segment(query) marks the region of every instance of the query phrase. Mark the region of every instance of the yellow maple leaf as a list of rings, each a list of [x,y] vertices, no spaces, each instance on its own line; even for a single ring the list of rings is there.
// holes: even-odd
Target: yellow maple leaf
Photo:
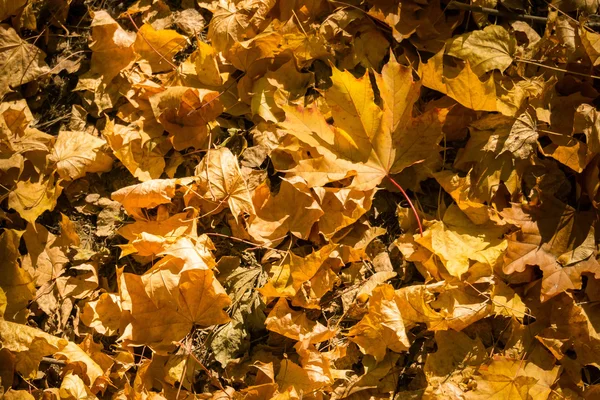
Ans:
[[[122,311],[120,305],[120,298],[118,295],[111,293],[103,293],[97,300],[86,302],[80,316],[82,322],[89,327],[93,329],[100,334],[108,336],[115,335],[119,328],[122,314]]]
[[[175,150],[185,150],[188,146],[203,150],[208,139],[209,128],[209,122],[213,121],[222,112],[223,108],[219,98],[219,93],[211,90],[174,86],[167,89],[150,97],[149,101],[155,118],[169,133],[169,137]]]
[[[20,255],[18,248],[22,232],[6,229],[0,236],[0,246],[3,250],[3,257],[1,261],[2,268],[0,276],[0,286],[5,296],[6,303],[4,304],[3,319],[20,323],[25,323],[28,314],[27,305],[33,298],[35,294],[35,286],[34,281],[31,276],[25,269],[20,267],[18,262]]]
[[[32,81],[44,74],[48,73],[49,69],[44,60],[46,54],[35,46],[20,38],[15,30],[8,25],[0,23],[0,98],[11,91],[11,88],[19,86]]]
[[[310,320],[306,315],[304,311],[297,311],[290,308],[288,302],[285,298],[280,298],[271,311],[266,319],[265,324],[268,330],[275,332],[291,339],[297,340],[305,345],[312,343],[319,343],[329,339],[335,336],[336,331],[325,326],[319,322]]]
[[[479,376],[477,376],[477,389],[468,394],[467,398],[475,400],[483,399],[506,400],[518,398],[524,399],[529,398],[536,400],[546,399],[552,391],[552,386],[557,377],[560,370],[560,366],[556,366],[550,370],[546,370],[538,366],[534,363],[521,360],[517,360],[496,356],[490,364],[479,370]]]
[[[42,213],[48,210],[53,210],[56,205],[56,202],[62,191],[62,187],[53,174],[49,176],[41,175],[29,179],[31,180],[21,180],[17,181],[16,186],[8,195],[8,203],[9,207],[17,211],[22,218],[33,224]]]
[[[259,290],[264,297],[294,297],[302,285],[313,277],[321,267],[327,260],[329,256],[336,246],[331,244],[311,253],[305,257],[301,257],[290,251],[287,257],[283,261],[272,267],[271,272],[271,279]]]
[[[60,132],[48,160],[55,164],[56,170],[61,178],[67,180],[74,180],[83,177],[88,172],[105,172],[110,170],[112,166],[112,158],[100,150],[106,143],[104,140],[84,132],[66,131]]]
[[[9,350],[15,357],[15,370],[27,378],[34,378],[39,364],[43,356],[51,355],[67,346],[69,342],[44,332],[42,330],[16,323],[3,320],[0,320],[0,341],[4,349]]]
[[[134,45],[135,52],[139,55],[142,62],[148,64],[150,68],[150,73],[156,73],[168,71],[173,69],[172,57],[183,48],[186,42],[186,38],[175,31],[167,29],[160,30],[156,30],[148,23],[146,23],[139,28]]]
[[[372,355],[378,361],[382,360],[385,356],[387,349],[397,352],[405,351],[411,346],[407,336],[401,312],[396,301],[396,295],[392,286],[388,284],[384,284],[379,286],[373,290],[369,302],[368,313],[357,324],[352,327],[348,333],[349,339],[358,345],[363,353]]]
[[[126,273],[120,273],[119,286],[122,308],[131,312],[130,326],[122,337],[126,343],[133,345],[148,345],[161,354],[173,349],[173,342],[183,339],[194,325],[207,326],[223,324],[229,321],[229,316],[221,309],[229,305],[231,301],[217,280],[211,270],[191,269],[180,273],[174,274],[166,270],[156,270],[142,276]]]
[[[351,175],[355,175],[351,186],[359,190],[368,190],[377,186],[385,176],[400,172],[407,167],[425,160],[437,146],[442,136],[442,126],[448,110],[433,109],[416,118],[412,118],[412,105],[418,96],[421,84],[414,82],[411,68],[399,65],[393,55],[384,67],[378,85],[383,101],[383,111],[374,101],[374,93],[368,75],[356,79],[349,71],[343,72],[333,66],[333,86],[325,91],[325,99],[334,117],[334,125],[329,125],[314,103],[308,107],[289,105],[283,107],[286,113],[286,120],[281,124],[288,132],[307,144],[317,148],[319,152],[327,152],[333,155],[340,167],[345,168]],[[306,171],[307,174],[324,173],[320,171]]]
[[[307,186],[301,178],[292,178],[282,181],[279,193],[272,195],[267,186],[263,184],[255,190],[254,199],[256,214],[249,222],[248,232],[255,240],[264,242],[271,241],[280,241],[290,232],[298,238],[307,238],[313,225],[323,213],[318,204],[308,191]]]
[[[91,12],[92,20],[91,26],[92,30],[90,49],[92,50],[92,56],[90,70],[82,79],[93,79],[100,76],[104,82],[109,82],[124,69],[132,64],[135,59],[135,54],[133,48],[135,40],[135,34],[124,30],[120,26],[109,14],[107,11],[102,10],[94,12]]]
[[[198,178],[198,186],[196,190],[190,190],[186,202],[188,205],[197,195],[201,196],[200,200],[203,200],[209,204],[201,204],[202,208],[205,213],[218,213],[226,202],[233,215],[236,220],[243,214],[254,215],[255,211],[248,185],[239,167],[237,159],[231,151],[227,147],[222,147],[218,149],[209,151],[196,168],[195,173]]]

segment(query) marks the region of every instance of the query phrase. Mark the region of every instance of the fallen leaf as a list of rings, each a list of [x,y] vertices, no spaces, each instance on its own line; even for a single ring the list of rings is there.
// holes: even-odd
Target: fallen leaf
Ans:
[[[0,72],[0,96],[2,97],[13,90],[12,89],[35,80],[48,73],[50,70],[44,61],[46,54],[35,46],[20,38],[15,30],[8,25],[0,24]]]
[[[84,76],[92,79],[97,76],[101,77],[104,82],[110,82],[122,70],[132,65],[135,58],[133,46],[136,39],[134,34],[123,29],[119,25],[106,11],[101,10],[91,13],[92,18],[91,27],[92,29],[90,49],[92,50],[92,57],[90,71]]]
[[[36,291],[33,279],[27,271],[19,265],[20,253],[18,249],[22,232],[6,229],[0,236],[0,248],[4,249],[1,264],[2,272],[0,275],[0,287],[5,297],[5,302],[3,308],[3,319],[14,322],[25,323],[28,314],[27,305],[34,297]]]
[[[392,286],[385,283],[374,289],[369,300],[369,306],[367,315],[349,330],[348,334],[350,340],[356,343],[364,354],[371,354],[377,361],[381,361],[384,357],[388,348],[393,351],[398,352],[408,350],[410,343],[406,333],[401,311],[395,299],[396,295]]]
[[[131,345],[149,345],[157,352],[163,354],[169,350],[173,349],[173,342],[183,339],[194,325],[207,326],[223,324],[229,321],[229,317],[222,309],[231,303],[229,298],[210,270],[193,269],[182,272],[174,284],[174,292],[170,293],[171,288],[164,286],[145,286],[153,282],[150,275],[140,276],[127,273],[121,273],[119,284],[122,308],[131,313],[131,326],[121,338]]]
[[[247,183],[240,170],[237,159],[227,147],[222,148],[208,152],[196,169],[195,173],[199,180],[197,190],[194,194],[200,195],[210,205],[201,207],[209,213],[215,213],[219,211],[226,202],[233,215],[236,220],[243,214],[252,215],[256,214],[249,189]]]
[[[503,72],[512,63],[516,48],[516,40],[505,28],[499,25],[490,25],[481,30],[478,30],[455,37],[446,48],[448,54],[465,60],[475,74],[480,76],[493,69],[497,69]]]
[[[67,131],[61,131],[59,135],[50,155],[49,160],[56,165],[56,170],[61,178],[67,180],[74,180],[83,177],[88,172],[105,172],[110,170],[112,166],[112,159],[100,150],[107,143],[103,140],[83,132]]]
[[[172,60],[174,55],[183,48],[186,42],[186,38],[175,31],[167,29],[159,30],[155,30],[150,24],[146,23],[140,27],[137,33],[133,49],[139,56],[141,61],[148,64],[152,73],[164,72],[173,69],[173,64]]]
[[[15,370],[26,377],[31,378],[36,377],[36,372],[42,357],[50,355],[65,348],[69,342],[46,333],[38,329],[8,321],[0,320],[0,340],[5,348],[10,351],[15,357]]]
[[[307,191],[306,184],[300,179],[282,180],[279,193],[272,195],[266,185],[260,186],[255,192],[253,199],[257,215],[249,220],[248,233],[256,240],[264,242],[282,240],[289,232],[300,238],[307,238],[313,225],[323,213],[317,202]]]

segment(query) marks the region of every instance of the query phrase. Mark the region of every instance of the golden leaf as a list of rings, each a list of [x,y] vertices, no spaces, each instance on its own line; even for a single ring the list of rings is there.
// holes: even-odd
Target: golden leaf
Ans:
[[[134,45],[134,50],[140,57],[141,61],[149,65],[151,73],[156,73],[168,71],[173,69],[172,57],[183,48],[186,42],[186,38],[175,31],[166,29],[162,30],[155,30],[150,24],[146,23],[139,28]]]
[[[0,286],[5,296],[5,301],[3,313],[3,319],[10,321],[21,323],[25,323],[28,313],[27,306],[29,301],[33,300],[35,293],[35,285],[33,279],[27,271],[19,266],[19,262],[20,254],[18,249],[22,232],[9,229],[5,229],[0,236],[0,246],[3,250],[3,256],[1,261]]]
[[[181,181],[178,179],[154,179],[135,185],[124,187],[110,194],[112,199],[121,203],[128,212],[135,215],[138,209],[145,208],[153,208],[162,204],[168,204],[175,195],[176,187]]]
[[[455,204],[447,209],[443,221],[437,221],[426,229],[422,237],[415,237],[415,241],[426,248],[439,257],[446,269],[452,276],[459,277],[470,269],[471,261],[476,261],[485,265],[491,270],[502,258],[507,242],[502,239],[505,230],[490,222],[485,225],[476,225],[461,212]]]
[[[56,142],[49,157],[50,162],[55,163],[57,172],[62,179],[69,180],[74,180],[83,177],[88,172],[105,172],[110,170],[112,166],[112,159],[99,149],[107,143],[103,140],[84,132],[66,131],[59,132],[59,134]]]
[[[143,182],[153,179],[157,179],[161,176],[166,164],[164,158],[165,151],[159,140],[148,141],[144,142],[144,138],[141,132],[137,129],[131,126],[125,126],[109,120],[106,125],[103,134],[114,154],[132,174],[136,178]]]
[[[377,361],[381,361],[385,356],[387,349],[397,352],[408,350],[410,343],[406,333],[401,311],[395,299],[396,295],[392,286],[388,284],[383,284],[373,290],[369,303],[368,313],[357,324],[352,327],[348,333],[350,340],[356,343],[360,348],[363,353],[372,355]]]
[[[3,320],[0,320],[0,341],[5,348],[12,352],[16,358],[15,370],[27,378],[32,378],[36,376],[36,371],[43,356],[51,355],[67,346],[69,342],[64,339],[60,339],[35,328]]]
[[[336,332],[318,322],[310,320],[303,311],[297,311],[293,310],[289,307],[288,302],[285,298],[280,298],[269,314],[265,322],[267,329],[284,336],[298,341],[304,344],[315,343],[320,343],[333,337]]]
[[[20,38],[15,30],[8,25],[0,24],[0,72],[0,98],[11,91],[11,89],[32,81],[43,75],[48,73],[49,69],[44,61],[45,53],[35,46]]]
[[[196,73],[200,82],[209,86],[219,86],[223,84],[223,80],[221,76],[217,62],[217,54],[214,48],[208,44],[200,41],[197,43],[198,48],[192,55],[192,59],[194,63]]]
[[[221,309],[232,303],[229,298],[210,270],[192,269],[183,272],[179,275],[175,276],[166,271],[157,272],[163,276],[159,281],[168,283],[168,287],[163,283],[159,285],[155,279],[151,279],[153,274],[141,276],[127,273],[120,273],[119,286],[123,309],[131,312],[131,325],[122,338],[130,345],[148,345],[158,352],[163,353],[173,349],[173,342],[183,339],[194,325],[207,326],[223,324],[229,321],[229,316]]]
[[[36,220],[43,212],[54,209],[56,202],[62,191],[62,188],[53,175],[48,176],[40,175],[37,179],[33,178],[30,180],[19,180],[16,184],[16,188],[9,193],[8,200],[9,207],[13,209],[19,213],[21,217],[33,225]]]
[[[254,215],[255,211],[248,185],[240,170],[237,159],[229,149],[225,147],[209,151],[196,168],[195,173],[199,179],[197,192],[201,197],[210,204],[206,206],[208,213],[217,213],[221,208],[222,204],[226,202],[233,215],[236,220],[243,214]]]
[[[527,362],[500,357],[495,357],[490,364],[479,370],[480,376],[477,377],[477,388],[466,397],[469,399],[512,399],[517,398],[546,399],[552,391],[552,387],[561,367],[557,366],[550,370],[545,370],[531,362]]]
[[[478,30],[458,36],[452,39],[447,48],[448,54],[465,60],[472,69],[476,76],[480,76],[493,69],[497,69],[502,72],[513,62],[513,58],[516,48],[516,39],[503,27],[499,25],[490,25],[481,30]]]
[[[223,111],[218,92],[204,89],[198,89],[174,86],[150,97],[150,103],[155,117],[169,133],[169,138],[176,150],[185,150],[188,146],[203,150],[208,140],[209,124]]]
[[[101,11],[91,12],[92,20],[91,26],[92,30],[90,49],[92,50],[92,56],[90,70],[84,77],[95,78],[93,77],[100,76],[104,82],[109,82],[124,69],[132,65],[135,58],[133,47],[135,40],[135,34],[124,30],[119,25],[105,10],[99,10]]]
[[[302,285],[314,277],[317,272],[326,261],[331,253],[337,247],[334,245],[329,245],[311,253],[305,257],[298,256],[292,252],[289,252],[287,257],[281,262],[271,267],[271,279],[259,290],[262,295],[266,297],[294,297]]]
[[[426,159],[437,146],[442,135],[441,128],[448,110],[433,109],[416,118],[412,118],[412,106],[410,102],[415,100],[421,85],[413,84],[412,69],[398,64],[393,56],[382,70],[382,77],[377,81],[383,101],[383,111],[374,102],[374,93],[368,76],[356,78],[349,72],[343,72],[333,67],[333,86],[325,92],[325,98],[334,116],[334,125],[330,126],[314,103],[310,107],[292,106],[284,106],[286,120],[280,124],[300,140],[311,146],[318,148],[321,153],[328,152],[334,155],[342,162],[348,162],[346,167],[351,175],[355,175],[352,186],[359,190],[369,190],[378,185],[385,176],[401,172],[405,168]],[[400,90],[411,94],[406,97],[408,103],[403,104],[400,97],[396,97],[395,90]],[[400,84],[402,80],[412,82],[407,84]],[[402,74],[402,79],[396,78],[398,74]],[[395,86],[387,89],[387,85]]]
[[[121,319],[122,311],[120,305],[120,298],[116,294],[108,293],[104,293],[95,301],[86,302],[80,316],[82,322],[100,334],[108,336],[111,336],[115,334],[119,328]]]
[[[323,213],[317,202],[308,192],[306,184],[300,178],[292,178],[288,180],[283,180],[279,192],[273,196],[266,185],[260,186],[255,192],[253,199],[257,215],[249,220],[248,232],[255,240],[264,242],[281,240],[289,232],[300,238],[307,238],[313,225]]]

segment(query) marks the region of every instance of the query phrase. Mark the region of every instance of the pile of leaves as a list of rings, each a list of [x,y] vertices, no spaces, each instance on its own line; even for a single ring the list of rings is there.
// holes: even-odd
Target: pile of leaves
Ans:
[[[600,397],[600,287],[598,209],[600,205],[600,76],[600,36],[597,19],[598,0],[517,1],[476,0],[473,5],[435,0],[204,0],[119,2],[102,0],[0,0],[0,391],[6,399],[467,399],[592,399]]]

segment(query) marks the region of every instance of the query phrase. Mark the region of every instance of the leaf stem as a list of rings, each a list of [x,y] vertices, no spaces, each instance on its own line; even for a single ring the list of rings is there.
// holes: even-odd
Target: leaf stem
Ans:
[[[398,188],[403,195],[407,201],[416,219],[421,237],[423,237],[423,230],[420,218],[416,209],[408,195],[405,191],[390,175],[386,175],[386,176],[392,184]]]

